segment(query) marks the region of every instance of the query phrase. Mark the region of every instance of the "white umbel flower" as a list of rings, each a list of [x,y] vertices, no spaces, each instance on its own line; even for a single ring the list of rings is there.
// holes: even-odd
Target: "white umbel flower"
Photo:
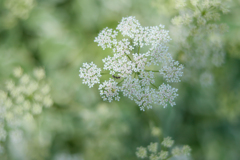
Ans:
[[[99,47],[100,45],[103,49],[104,51],[106,47],[107,48],[111,48],[112,44],[114,43],[113,39],[116,38],[117,32],[112,30],[113,29],[104,28],[106,29],[104,29],[99,33],[98,37],[95,38],[94,42],[97,42]]]
[[[178,61],[174,61],[172,57],[168,52],[168,47],[165,45],[171,40],[169,36],[169,31],[165,30],[163,25],[146,27],[142,27],[136,18],[131,16],[129,17],[124,17],[115,30],[107,28],[103,29],[95,39],[94,41],[98,43],[103,49],[108,48],[112,49],[113,55],[108,56],[102,60],[104,64],[103,69],[104,70],[111,75],[114,79],[110,78],[109,81],[106,81],[99,85],[100,94],[104,100],[111,102],[113,99],[118,100],[120,99],[119,92],[122,92],[124,96],[134,101],[140,108],[140,110],[151,109],[153,104],[159,104],[166,108],[168,102],[171,106],[175,105],[174,99],[177,97],[177,89],[173,88],[168,84],[167,85],[163,84],[159,86],[155,86],[155,74],[162,75],[167,82],[180,82],[180,78],[182,75],[182,71],[183,67]],[[80,68],[80,78],[83,78],[83,83],[88,85],[90,88],[95,84],[100,82],[99,78],[101,77],[101,69],[91,62],[90,64],[84,63],[82,68]],[[158,67],[158,70],[149,70],[150,65]],[[123,37],[122,39],[118,39],[115,37]],[[119,33],[123,36],[118,36]]]
[[[180,77],[182,76],[183,72],[182,73],[183,67],[183,65],[179,65],[179,62],[177,61],[172,60],[167,64],[163,65],[162,69],[160,70],[159,71],[162,76],[163,74],[163,76],[167,81],[168,82],[180,82]]]
[[[94,84],[99,83],[100,83],[99,77],[100,79],[101,75],[101,73],[100,75],[101,70],[102,69],[98,68],[97,67],[92,61],[90,64],[86,63],[84,63],[82,68],[80,68],[79,73],[80,71],[79,77],[82,78],[83,78],[83,82],[81,83],[86,84],[89,86],[89,88],[93,87]]]
[[[120,89],[117,85],[118,83],[114,81],[114,80],[110,78],[109,81],[105,81],[104,83],[99,85],[100,95],[102,96],[103,100],[108,100],[110,103],[113,99],[114,97],[115,99],[115,100],[119,101],[120,97],[119,98],[119,93],[118,93]]]

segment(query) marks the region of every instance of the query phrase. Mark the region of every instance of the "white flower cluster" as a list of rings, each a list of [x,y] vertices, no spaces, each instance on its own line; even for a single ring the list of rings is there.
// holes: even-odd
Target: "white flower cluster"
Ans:
[[[174,142],[171,138],[172,137],[168,137],[164,138],[161,144],[162,144],[161,151],[158,151],[158,144],[157,142],[153,143],[151,142],[147,147],[143,147],[141,146],[136,148],[136,156],[139,158],[144,159],[146,158],[150,160],[167,160],[171,157],[177,158],[178,156],[182,156],[182,158],[187,159],[188,159],[187,156],[190,156],[191,149],[188,145],[184,145],[181,147],[173,147],[170,151],[170,148],[173,146]],[[163,149],[167,149],[168,150],[163,150]],[[151,154],[148,154],[149,153]]]
[[[103,100],[109,100],[107,101],[111,102],[113,97],[115,97],[115,100],[119,101],[120,97],[117,95],[119,95],[118,90],[119,92],[120,87],[117,86],[117,82],[116,82],[112,79],[110,77],[109,81],[105,81],[104,83],[99,85],[100,95],[102,95]]]
[[[85,63],[83,64],[83,68],[80,68],[79,72],[80,72],[79,76],[81,77],[79,78],[83,78],[83,82],[81,83],[85,84],[89,84],[88,85],[90,88],[93,87],[94,84],[99,83],[100,83],[99,79],[101,76],[100,71],[101,73],[101,69],[100,68],[96,68],[98,67],[92,62],[89,64]]]
[[[23,73],[22,68],[18,67],[13,72],[15,78],[6,82],[6,90],[0,90],[0,141],[5,141],[8,134],[5,129],[11,132],[18,132],[24,123],[25,122],[30,122],[33,120],[33,116],[41,113],[43,107],[48,107],[52,106],[53,102],[50,96],[50,88],[45,79],[45,72],[42,68],[38,68],[34,70],[34,78],[32,78],[28,75]]]
[[[107,47],[113,50],[113,56],[109,56],[103,59],[104,65],[103,70],[108,71],[113,78],[100,84],[99,89],[103,99],[111,102],[115,96],[115,100],[120,100],[119,92],[123,92],[123,95],[135,101],[143,112],[146,107],[151,109],[153,104],[159,104],[166,107],[169,102],[171,106],[175,105],[174,99],[177,95],[177,89],[173,88],[168,84],[161,84],[159,87],[155,86],[155,74],[162,75],[167,82],[180,82],[180,78],[182,75],[183,66],[176,61],[173,60],[172,56],[168,52],[168,47],[165,45],[171,40],[167,30],[165,30],[163,25],[148,27],[142,27],[134,17],[130,16],[131,17],[122,18],[122,20],[115,30],[107,28],[103,29],[95,39],[94,41],[105,50]],[[83,78],[83,83],[88,85],[90,88],[95,84],[100,82],[99,78],[101,77],[101,69],[96,67],[93,63],[88,64],[84,63],[82,68],[80,68],[80,78]],[[157,65],[158,70],[150,70],[149,68]],[[117,39],[120,32],[124,39]],[[147,51],[142,54],[140,50]]]

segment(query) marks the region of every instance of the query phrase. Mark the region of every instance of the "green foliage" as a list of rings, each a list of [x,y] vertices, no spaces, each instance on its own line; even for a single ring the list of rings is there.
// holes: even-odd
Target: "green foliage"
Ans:
[[[0,7],[0,146],[1,160],[99,160],[136,160],[136,147],[142,157],[153,159],[173,159],[220,160],[239,159],[240,155],[239,143],[240,100],[240,40],[239,1],[217,0],[129,0],[0,0]],[[122,96],[121,101],[103,102],[99,94],[98,87],[94,86],[90,89],[82,83],[78,75],[79,69],[84,62],[93,62],[103,69],[102,59],[113,53],[109,49],[103,50],[93,41],[104,27],[116,28],[122,17],[135,16],[143,26],[155,26],[159,24],[164,24],[172,39],[168,47],[173,59],[184,65],[183,75],[180,83],[171,85],[179,89],[175,107],[160,108],[158,104],[151,109],[141,112],[134,102]],[[21,88],[22,83],[30,84],[30,82],[39,82],[39,94],[46,84],[50,87],[47,96],[36,95],[28,96],[16,94],[20,88],[22,93],[27,91],[26,88]],[[51,105],[44,107],[40,111],[38,106],[34,113],[29,112],[28,116],[21,115],[23,103],[27,100],[32,103],[36,101],[43,104],[46,97],[53,101],[48,101]],[[12,125],[6,118],[16,118],[17,130],[12,129]],[[156,85],[165,82],[160,75],[156,77]],[[16,116],[4,113],[7,106],[12,106],[7,109],[15,112]],[[166,142],[162,144],[163,137],[173,137]],[[31,117],[30,121],[23,122],[24,118]],[[17,85],[12,88],[11,78]],[[187,144],[185,147],[178,144]],[[179,156],[182,153],[188,156]],[[107,79],[101,78],[101,82]],[[30,105],[32,110],[34,105]]]

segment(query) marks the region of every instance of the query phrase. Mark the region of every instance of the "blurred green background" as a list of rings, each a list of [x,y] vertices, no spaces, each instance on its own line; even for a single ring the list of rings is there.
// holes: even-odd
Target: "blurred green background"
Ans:
[[[213,79],[210,85],[206,86],[201,84],[197,79],[202,72],[208,71],[208,68],[202,68],[191,73],[184,72],[183,81],[173,85],[179,89],[176,106],[163,109],[161,106],[154,106],[152,110],[142,112],[136,104],[123,96],[119,102],[103,102],[98,92],[97,85],[90,89],[84,85],[78,75],[82,63],[92,61],[99,66],[103,66],[102,59],[111,53],[109,49],[104,51],[92,41],[104,27],[116,28],[122,17],[135,16],[143,26],[154,26],[160,24],[165,25],[168,31],[172,27],[171,20],[179,12],[174,8],[174,0],[37,0],[0,0],[0,86],[2,90],[7,80],[11,77],[13,69],[18,66],[22,67],[26,73],[31,73],[33,68],[40,67],[44,68],[51,87],[51,95],[55,104],[50,108],[44,109],[43,113],[36,118],[38,122],[36,133],[28,137],[24,151],[20,150],[22,143],[15,144],[13,148],[10,144],[1,159],[18,160],[120,160],[133,160],[138,159],[135,155],[136,148],[140,146],[146,146],[151,142],[160,142],[165,136],[171,136],[177,145],[188,144],[192,149],[189,159],[198,160],[240,160],[240,23],[239,19],[240,11],[240,0],[229,1],[230,13],[221,16],[220,22],[225,23],[229,26],[229,31],[223,35],[223,47],[226,53],[224,65],[217,67],[211,68],[211,75]],[[169,48],[171,53],[182,63],[174,46],[175,38]],[[161,131],[157,136],[151,133],[158,127]]]

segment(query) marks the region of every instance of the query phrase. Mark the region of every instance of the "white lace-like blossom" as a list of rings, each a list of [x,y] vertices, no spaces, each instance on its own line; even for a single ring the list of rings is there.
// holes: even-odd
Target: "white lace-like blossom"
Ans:
[[[104,51],[105,49],[106,48],[111,48],[113,43],[117,43],[116,42],[114,38],[116,38],[117,33],[118,34],[117,32],[112,30],[113,29],[104,28],[106,29],[102,30],[103,31],[99,33],[98,37],[95,38],[94,42],[97,42],[99,47],[100,45],[103,49]]]
[[[168,64],[164,65],[160,71],[159,69],[160,74],[164,76],[163,77],[168,81],[166,82],[180,82],[180,78],[178,77],[181,77],[183,73],[182,71],[183,69],[183,65],[179,65],[179,62],[177,61],[171,60]]]
[[[116,28],[116,30],[106,28],[101,31],[94,41],[95,42],[104,49],[108,48],[112,49],[113,55],[108,56],[102,60],[104,64],[103,69],[108,73],[113,77],[99,85],[100,94],[104,100],[111,102],[113,99],[118,100],[120,99],[119,92],[122,92],[124,96],[134,101],[139,106],[142,111],[151,108],[153,104],[161,105],[165,108],[169,103],[171,106],[175,105],[174,99],[178,96],[177,89],[173,88],[168,84],[161,84],[159,87],[155,85],[155,75],[162,75],[164,80],[168,82],[180,82],[180,78],[182,74],[183,65],[180,65],[178,61],[174,61],[172,57],[168,52],[168,47],[165,45],[171,40],[167,30],[165,30],[163,25],[146,27],[142,27],[136,18],[131,16],[123,18]],[[83,78],[83,83],[88,85],[90,88],[95,84],[100,82],[99,79],[101,76],[101,69],[92,63],[88,64],[84,63],[82,68],[80,68],[80,78]],[[121,39],[117,39],[119,33],[124,37]],[[156,70],[150,70],[150,67],[156,66]]]
[[[119,93],[119,87],[116,85],[119,84],[112,79],[108,80],[110,81],[105,81],[104,83],[99,85],[100,95],[102,95],[103,100],[108,100],[110,103],[113,99],[114,96],[115,98],[115,100],[119,101],[120,97],[117,95],[119,95],[118,91]]]
[[[101,73],[100,75],[101,70],[102,69],[98,68],[97,67],[92,61],[90,64],[86,63],[84,63],[82,68],[80,68],[79,72],[80,72],[79,76],[81,77],[79,78],[83,78],[83,82],[81,83],[86,84],[91,88],[94,84],[99,83],[100,83],[99,77],[100,79],[101,75]]]
[[[169,84],[165,85],[164,83],[160,86],[159,87],[155,96],[156,96],[156,102],[154,103],[164,106],[164,109],[167,105],[167,102],[172,106],[176,105],[174,101],[174,99],[179,95],[176,92],[179,90],[175,88],[172,88]]]
[[[139,77],[141,80],[140,81],[143,86],[150,85],[155,83],[154,77],[154,73],[151,71],[147,72],[141,72],[139,76]]]

